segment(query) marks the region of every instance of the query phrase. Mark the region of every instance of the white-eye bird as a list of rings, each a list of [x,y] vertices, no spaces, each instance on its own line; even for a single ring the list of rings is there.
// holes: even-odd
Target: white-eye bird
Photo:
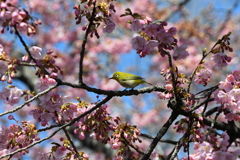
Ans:
[[[114,73],[109,79],[113,79],[117,81],[120,85],[126,88],[132,88],[132,89],[141,84],[145,83],[151,85],[152,85],[152,84],[145,81],[144,78],[141,77],[133,74],[132,74],[118,71]]]

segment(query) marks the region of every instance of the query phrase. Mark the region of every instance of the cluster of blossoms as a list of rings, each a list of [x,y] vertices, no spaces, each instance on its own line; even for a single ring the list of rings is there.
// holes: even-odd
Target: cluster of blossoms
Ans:
[[[218,104],[221,104],[221,108],[224,112],[225,116],[226,119],[230,121],[234,120],[235,121],[240,121],[240,117],[239,112],[240,114],[240,107],[239,109],[240,103],[240,70],[236,70],[234,71],[226,77],[225,81],[221,81],[219,84],[219,90],[215,94],[215,99]]]
[[[107,33],[111,33],[115,28],[116,25],[115,24],[112,19],[112,15],[116,12],[114,5],[111,3],[107,3],[103,1],[102,2],[96,1],[88,1],[82,0],[81,2],[81,6],[80,4],[74,6],[75,14],[76,24],[80,24],[82,22],[82,18],[85,17],[87,18],[89,22],[92,22],[91,30],[91,34],[89,35],[93,36],[94,33],[95,35],[95,36],[99,38],[98,32],[97,32],[96,28],[98,28],[102,22],[106,25],[103,28],[103,32]],[[83,27],[83,30],[87,30],[86,29],[89,24],[88,24]],[[94,14],[92,18],[91,16],[94,9],[95,11],[95,16]]]
[[[22,122],[22,126],[16,124],[12,124],[8,127],[4,125],[1,126],[0,135],[0,155],[4,155],[8,153],[10,153],[19,149],[27,146],[35,141],[39,140],[38,136],[37,135],[38,133],[34,125],[27,122]],[[13,155],[13,158],[16,158],[21,159],[21,157],[29,152],[28,150],[24,150]],[[9,118],[10,120],[14,119],[14,117],[10,115]]]
[[[232,58],[223,53],[215,53],[217,54],[213,54],[212,58],[210,59],[214,61],[216,65],[215,66],[216,69],[223,69],[221,68],[226,67],[231,60]]]
[[[174,50],[173,57],[175,60],[187,58],[186,57],[190,54],[186,51],[187,45],[177,46],[177,39],[173,38],[177,31],[175,27],[171,27],[167,29],[166,30],[167,23],[165,22],[154,23],[151,18],[147,17],[144,17],[136,13],[132,13],[130,9],[126,9],[126,11],[124,15],[121,16],[130,16],[134,18],[130,23],[131,23],[131,28],[135,31],[139,31],[141,36],[137,36],[132,39],[132,45],[133,49],[135,49],[140,56],[140,57],[144,57],[149,54],[151,53],[157,48],[159,52],[162,56],[165,56],[166,52],[169,51]]]
[[[36,153],[35,158],[37,160],[47,160],[52,159],[56,160],[69,159],[77,159],[79,158],[75,152],[73,148],[71,148],[70,144],[71,144],[69,140],[65,138],[61,137],[60,137],[59,141],[62,143],[55,143],[57,142],[52,143],[53,145],[51,149],[52,150],[47,153],[39,152]],[[89,155],[83,152],[78,152],[79,156],[84,160],[85,160],[89,159]]]
[[[52,78],[56,78],[57,76],[57,72],[60,72],[62,75],[62,72],[59,67],[55,65],[55,62],[56,56],[51,53],[53,53],[52,51],[48,51],[46,55],[41,59],[42,49],[42,48],[35,46],[32,47],[28,49],[31,55],[31,57],[29,57],[29,54],[27,54],[22,57],[22,61],[28,62],[29,60],[33,61],[38,68],[36,75],[37,75],[40,77],[48,76],[46,74],[46,70],[47,68],[49,72],[50,70],[50,77]],[[0,60],[2,60],[0,63],[0,81],[6,81],[11,84],[12,82],[12,78],[14,78],[16,74],[17,70],[16,71],[16,66],[21,64],[20,60],[16,59],[18,58],[9,59],[6,53],[4,50],[2,45],[0,45]]]
[[[208,84],[206,83],[210,81],[210,79],[211,75],[212,77],[212,70],[208,69],[200,69],[196,75],[197,77],[194,81],[198,84],[203,84],[201,85],[205,86]]]
[[[75,127],[76,125],[77,127],[74,131],[75,134],[81,139],[85,139],[85,134],[83,133],[89,133],[93,131],[92,137],[93,135],[95,139],[99,141],[100,140],[105,143],[107,143],[108,139],[108,133],[113,130],[113,126],[112,125],[109,121],[111,119],[110,114],[107,110],[107,106],[105,105],[103,106],[102,106],[92,113],[86,116],[79,121],[75,123]],[[83,102],[80,103],[81,108],[79,109],[78,114],[84,113],[87,109]],[[90,108],[95,106],[95,104],[91,104],[93,105],[89,105],[86,107]]]
[[[127,156],[131,159],[138,159],[140,158],[138,153],[131,151],[130,146],[125,144],[129,144],[133,146],[134,146],[134,142],[135,143],[139,143],[143,142],[139,139],[140,133],[140,129],[139,129],[135,126],[128,125],[127,123],[121,123],[123,124],[118,124],[118,125],[114,127],[114,131],[110,137],[110,138],[109,142],[113,149],[118,149],[118,151],[114,158],[114,159],[118,160],[118,159],[122,160],[123,159],[122,155],[129,155]],[[138,148],[138,146],[136,146],[134,147]]]
[[[3,28],[1,29],[1,33],[4,33],[5,28],[10,27],[15,27],[21,31],[26,31],[28,35],[37,33],[36,32],[36,29],[37,25],[41,24],[41,21],[38,21],[30,22],[32,19],[29,14],[26,10],[17,8],[15,3],[11,1],[9,2],[10,1],[2,2],[4,1],[0,2],[0,19],[1,25]],[[17,1],[16,2],[17,4]]]
[[[19,64],[19,60],[15,59],[17,58],[9,59],[5,51],[4,50],[3,46],[0,43],[0,60],[3,60],[0,63],[0,81],[6,81],[6,79],[9,84],[13,83],[12,82],[12,78],[14,78],[16,73],[16,65]]]
[[[6,104],[8,104],[12,106],[20,102],[21,96],[23,95],[23,91],[20,89],[16,87],[10,86],[6,87],[4,87],[0,93],[0,99],[4,100]]]
[[[42,126],[46,126],[50,120],[54,117],[55,114],[53,113],[58,112],[61,110],[61,106],[62,106],[64,102],[64,98],[60,96],[57,92],[52,92],[54,91],[50,92],[49,92],[44,95],[40,97],[39,96],[40,104],[41,108],[34,109],[29,112],[30,115],[33,115],[34,119],[36,119],[39,123],[40,121]],[[57,82],[54,79],[47,76],[41,78],[40,79],[39,83],[36,84],[36,88],[38,91],[42,91],[46,90],[49,86],[53,85]]]
[[[126,155],[126,154],[130,157],[134,155],[134,152],[132,152],[127,144],[129,144],[133,145],[134,142],[140,142],[141,144],[141,140],[139,139],[140,131],[136,126],[132,126],[126,123],[119,123],[121,122],[119,118],[118,117],[114,118],[110,116],[110,114],[107,110],[107,105],[104,105],[99,108],[90,114],[84,117],[74,124],[78,127],[74,130],[74,132],[78,137],[80,139],[86,139],[85,135],[91,133],[91,137],[92,136],[98,141],[103,141],[101,142],[110,144],[113,149],[118,150],[118,152],[115,157],[115,159],[122,159],[122,155]],[[84,113],[86,110],[86,104],[82,101],[80,105],[81,106],[78,110],[78,114]],[[87,105],[87,106],[91,108],[91,105]]]
[[[227,133],[223,132],[220,138],[223,140],[215,141],[215,145],[212,144],[214,143],[209,143],[205,141],[201,143],[195,142],[194,145],[194,154],[192,154],[189,156],[190,160],[199,160],[203,159],[210,160],[236,160],[237,158],[240,154],[240,149],[228,148],[229,151],[227,153],[227,148],[229,144],[228,139],[229,141],[229,137]],[[185,157],[181,159],[183,160],[187,160],[188,158],[189,157]],[[217,140],[217,139],[218,138],[214,139]]]
[[[52,53],[54,52],[52,51],[47,51],[46,56],[45,54],[43,58],[41,58],[42,53],[42,48],[41,48],[37,46],[32,46],[34,47],[29,48],[29,51],[31,55],[31,60],[28,54],[22,57],[22,60],[25,61],[29,61],[29,59],[35,63],[38,68],[36,75],[38,75],[40,77],[44,77],[44,76],[48,77],[46,70],[49,72],[50,72],[50,76],[51,78],[55,78],[57,77],[57,73],[60,72],[60,74],[63,74],[62,70],[56,65],[56,61],[54,60],[58,57]]]
[[[235,158],[240,155],[240,149],[237,149],[233,146],[229,146],[229,135],[225,132],[223,132],[219,137],[217,132],[212,130],[211,129],[210,127],[202,125],[200,121],[195,121],[195,122],[191,124],[193,125],[190,130],[191,135],[184,140],[182,146],[183,144],[185,153],[188,149],[188,145],[189,141],[194,142],[194,153],[189,156],[190,160],[199,160],[203,159],[216,160],[224,160],[226,159],[233,160],[237,159]],[[191,123],[188,118],[184,118],[186,119],[182,119],[176,123],[174,127],[178,133],[185,133],[188,129],[189,131],[189,126]],[[185,157],[181,160],[185,160],[189,158]]]

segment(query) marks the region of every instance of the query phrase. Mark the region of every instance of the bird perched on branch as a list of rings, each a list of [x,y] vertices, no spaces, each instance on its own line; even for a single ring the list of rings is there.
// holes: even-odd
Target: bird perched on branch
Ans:
[[[120,85],[126,88],[132,88],[132,89],[141,84],[145,83],[151,85],[152,85],[152,84],[145,81],[144,78],[141,77],[133,74],[122,72],[118,72],[120,71],[116,72],[108,79],[113,79],[117,81]]]

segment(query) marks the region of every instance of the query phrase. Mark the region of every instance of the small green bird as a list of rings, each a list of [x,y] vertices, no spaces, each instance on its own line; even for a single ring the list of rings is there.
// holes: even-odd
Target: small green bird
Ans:
[[[146,83],[150,85],[152,85],[152,84],[145,81],[144,78],[141,77],[133,74],[122,72],[118,72],[120,71],[116,72],[115,72],[110,79],[114,79],[115,80],[121,85],[126,88],[132,88],[132,89],[141,84]]]

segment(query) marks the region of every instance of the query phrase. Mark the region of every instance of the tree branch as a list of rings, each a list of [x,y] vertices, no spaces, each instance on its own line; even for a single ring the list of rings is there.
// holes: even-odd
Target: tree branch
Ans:
[[[166,139],[167,140],[162,139],[164,140],[160,140],[159,142],[171,144],[176,145],[177,143],[177,141],[170,140]],[[151,139],[153,139],[155,138],[146,134],[141,133],[141,135],[140,136]]]
[[[157,86],[146,87],[136,90],[131,90],[115,91],[108,91],[95,88],[91,87],[88,86],[82,83],[78,84],[74,84],[57,79],[59,85],[64,85],[69,86],[75,88],[79,88],[87,90],[87,91],[95,93],[100,95],[104,95],[121,96],[126,96],[142,94],[146,93],[150,93],[154,91],[164,92],[168,91],[163,87]]]
[[[80,84],[83,83],[83,62],[85,51],[86,44],[87,42],[88,36],[91,30],[91,26],[92,27],[95,16],[96,8],[96,2],[93,2],[93,9],[91,17],[89,21],[89,24],[86,31],[82,45],[80,54],[79,69],[79,82]]]
[[[18,31],[16,27],[17,26],[14,26],[15,32],[15,33],[18,37],[20,40],[20,41],[23,45],[24,46],[25,50],[29,56],[30,57],[29,61],[32,60],[36,63],[36,62],[35,58],[34,58],[29,50],[29,49],[27,45]]]
[[[141,159],[142,160],[148,160],[151,154],[158,143],[165,134],[166,133],[168,129],[174,121],[178,116],[180,114],[176,113],[178,112],[172,111],[171,115],[168,120],[159,131],[157,135],[153,140],[151,144],[148,148],[147,150]]]
[[[29,103],[41,96],[49,92],[58,86],[57,82],[56,84],[41,92],[36,95],[30,99],[26,101],[21,105],[11,110],[1,113],[0,116],[1,117],[4,115],[15,112],[20,109],[22,108]]]

